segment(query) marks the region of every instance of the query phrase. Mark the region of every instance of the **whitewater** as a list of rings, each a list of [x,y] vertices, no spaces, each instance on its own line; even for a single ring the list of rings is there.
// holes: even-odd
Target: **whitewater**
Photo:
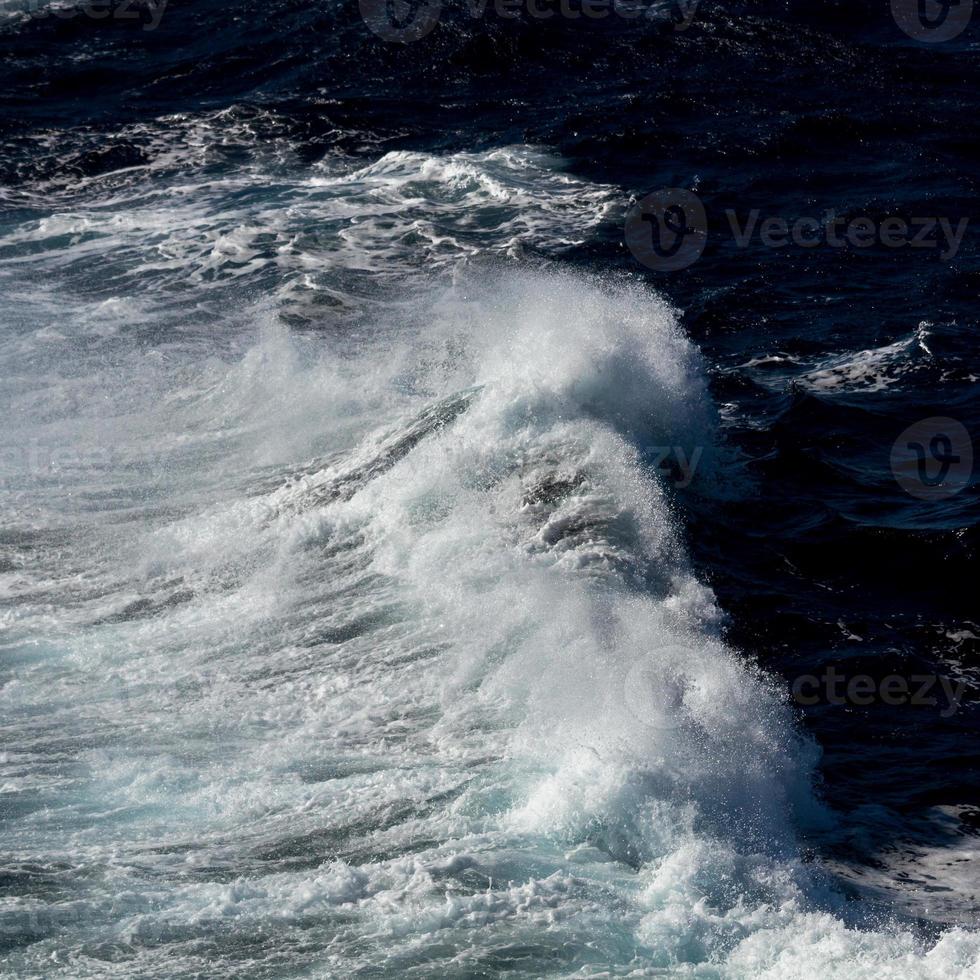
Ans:
[[[725,641],[725,615],[688,560],[684,500],[752,492],[720,430],[702,359],[667,303],[640,281],[569,271],[554,257],[623,208],[615,189],[570,178],[543,152],[522,146],[448,157],[394,151],[365,166],[338,158],[299,176],[271,152],[229,181],[208,170],[196,121],[187,124],[178,166],[169,144],[153,158],[163,185],[112,174],[83,189],[48,188],[50,215],[25,212],[4,227],[3,517],[0,797],[4,827],[0,943],[6,974],[24,977],[468,977],[980,978],[980,934],[960,927],[931,933],[839,883],[813,849],[836,825],[815,781],[818,747],[801,732],[783,686]],[[684,490],[653,464],[664,447],[683,447],[699,466]],[[40,290],[35,277],[55,267],[72,288]],[[317,327],[311,310],[328,308],[344,328]]]

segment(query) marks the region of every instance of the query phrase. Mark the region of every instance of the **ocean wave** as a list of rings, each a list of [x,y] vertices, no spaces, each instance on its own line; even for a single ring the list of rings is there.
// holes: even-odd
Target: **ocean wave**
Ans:
[[[692,571],[683,542],[681,497],[650,459],[659,445],[704,446],[703,468],[690,485],[723,479],[726,465],[700,359],[663,300],[641,286],[505,268],[438,287],[361,349],[315,346],[275,324],[223,361],[171,346],[162,374],[178,382],[169,400],[133,383],[141,354],[79,398],[131,391],[126,407],[146,428],[118,433],[135,447],[157,438],[171,514],[136,493],[123,511],[99,509],[78,522],[77,504],[52,485],[44,494],[50,510],[74,516],[66,541],[33,544],[53,577],[85,568],[68,629],[52,632],[50,600],[25,593],[8,641],[19,675],[0,689],[13,735],[5,745],[3,781],[20,810],[7,838],[11,865],[28,861],[61,877],[48,898],[15,894],[0,913],[32,941],[8,952],[13,969],[76,977],[105,975],[109,959],[137,976],[236,968],[246,954],[259,968],[336,975],[397,970],[408,975],[462,975],[476,970],[532,976],[853,977],[969,975],[978,968],[977,935],[954,929],[930,944],[907,923],[890,926],[875,903],[846,901],[820,865],[806,859],[807,840],[834,822],[812,791],[816,747],[800,733],[775,681],[725,644],[714,596]],[[148,475],[109,463],[88,478],[136,489]],[[322,492],[353,471],[343,493]]]

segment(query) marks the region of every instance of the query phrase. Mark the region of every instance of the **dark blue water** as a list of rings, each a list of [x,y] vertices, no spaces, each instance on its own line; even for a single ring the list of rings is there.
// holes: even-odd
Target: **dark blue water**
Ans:
[[[15,976],[167,976],[169,956],[195,976],[650,976],[972,976],[976,924],[980,819],[980,615],[976,605],[980,502],[970,451],[980,430],[978,134],[980,16],[954,39],[925,44],[904,34],[884,3],[702,2],[682,25],[665,4],[634,20],[482,15],[448,0],[430,33],[404,44],[378,38],[353,3],[172,1],[160,8],[4,9],[0,38],[0,320],[6,426],[2,548],[5,716],[0,799],[0,944]],[[584,789],[575,814],[531,829],[555,851],[525,851],[510,837],[477,840],[500,814],[517,812],[563,764],[525,719],[555,717],[573,733],[580,698],[529,697],[516,722],[506,712],[540,681],[520,671],[449,725],[450,692],[383,709],[384,731],[327,711],[317,728],[317,689],[343,691],[382,643],[404,643],[404,663],[456,643],[442,675],[488,676],[498,667],[466,668],[475,636],[487,636],[486,666],[506,661],[533,630],[505,620],[515,595],[481,621],[479,575],[433,557],[443,534],[472,556],[493,536],[458,495],[552,466],[522,498],[522,513],[594,487],[582,444],[607,466],[615,454],[588,421],[564,442],[576,412],[627,439],[639,467],[666,494],[662,518],[626,517],[638,484],[602,471],[615,517],[569,517],[538,549],[602,525],[603,566],[665,608],[681,565],[714,594],[713,634],[773,680],[774,732],[786,712],[822,752],[808,779],[826,814],[808,823],[767,790],[662,789],[655,761],[578,770],[577,786],[632,772],[605,811]],[[459,471],[356,538],[356,519],[276,530],[243,503],[324,466],[347,487],[398,477],[422,435],[370,456],[381,432],[454,390],[502,383],[498,412],[461,440]],[[688,859],[718,872],[683,893],[641,878],[682,849],[668,831],[636,831],[639,810],[661,797],[702,807],[691,833],[735,847],[786,811],[799,865],[821,877],[818,900],[802,885],[795,919],[733,926],[732,908],[785,904],[709,854]],[[626,246],[629,207],[660,188],[688,189],[705,207],[704,254],[685,268],[665,272]],[[876,231],[890,218],[923,231],[923,246],[739,243],[735,228],[768,218],[863,221]],[[536,760],[468,795],[444,773],[479,766],[471,735],[514,727],[520,744],[488,742],[487,758]],[[276,828],[263,824],[287,776],[330,787],[371,770],[380,796],[362,814],[352,802],[364,788],[283,801]],[[587,846],[643,880],[645,912],[598,871],[582,899],[572,878]],[[433,730],[424,791],[384,794],[404,777],[377,760]],[[576,644],[575,595],[534,583],[538,624],[568,615],[568,637],[541,634],[540,650]],[[244,686],[186,719],[174,677],[235,677]],[[189,870],[141,857],[191,851],[235,897],[185,898]],[[428,892],[372,871],[436,849]],[[740,762],[650,743],[635,752],[716,773]],[[631,565],[662,519],[678,536],[655,576]],[[446,878],[485,900],[458,913],[425,905]],[[837,916],[849,929],[839,957],[817,951],[821,926],[808,916]],[[216,627],[233,597],[258,617],[241,636]],[[314,476],[316,508],[362,499]],[[701,351],[698,366],[658,333],[669,320]],[[448,632],[410,641],[389,635],[443,617]],[[294,901],[305,875],[329,900]],[[554,400],[528,395],[555,366]],[[684,364],[682,383],[664,381],[656,364]],[[424,834],[384,835],[434,814]],[[503,338],[528,312],[530,341]],[[897,676],[908,697],[882,697],[882,682]],[[363,508],[383,514],[400,483]],[[486,558],[489,578],[524,581]],[[261,883],[289,872],[291,895]],[[744,847],[783,859],[784,843]],[[872,695],[838,693],[860,676]],[[637,352],[634,374],[614,351]],[[604,599],[585,618],[605,624]]]

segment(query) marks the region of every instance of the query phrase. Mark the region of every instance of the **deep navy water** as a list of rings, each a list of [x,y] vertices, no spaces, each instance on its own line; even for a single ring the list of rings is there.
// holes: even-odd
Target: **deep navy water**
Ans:
[[[980,977],[980,653],[978,483],[968,451],[980,431],[979,13],[957,38],[928,44],[903,34],[885,2],[701,2],[680,28],[666,3],[638,18],[508,17],[449,2],[429,34],[403,44],[378,37],[355,3],[173,1],[157,7],[0,7],[0,388],[4,421],[0,444],[0,973],[28,977],[545,976]],[[735,230],[755,211],[766,217],[886,221],[967,220],[956,248],[739,243]],[[664,272],[629,248],[623,222],[661,187],[693,191],[706,209],[706,248],[690,266]],[[894,453],[953,431],[963,427],[949,486],[896,477]],[[891,703],[879,693],[885,677],[933,679],[919,703]],[[871,698],[825,696],[826,670],[873,680]]]

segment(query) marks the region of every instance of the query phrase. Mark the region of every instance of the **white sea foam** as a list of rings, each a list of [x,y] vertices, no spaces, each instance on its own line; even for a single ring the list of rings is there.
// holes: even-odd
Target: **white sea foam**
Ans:
[[[138,296],[159,306],[229,295],[236,302],[245,290],[261,291],[304,319],[360,313],[381,291],[394,290],[402,300],[431,285],[431,278],[411,279],[406,273],[448,271],[469,257],[556,254],[582,243],[601,222],[619,214],[623,206],[617,188],[586,182],[563,172],[559,160],[538,148],[519,146],[445,156],[394,150],[367,164],[333,153],[313,168],[292,166],[286,139],[255,141],[252,117],[240,118],[232,109],[199,117],[165,117],[115,133],[119,142],[140,148],[144,162],[84,179],[37,181],[25,190],[0,190],[15,207],[35,216],[12,223],[0,237],[0,255],[12,275],[46,276],[98,301]],[[248,162],[231,172],[215,170],[224,153],[246,153]],[[33,136],[38,155],[58,155],[43,133]],[[265,113],[262,124],[274,132],[277,120]]]

